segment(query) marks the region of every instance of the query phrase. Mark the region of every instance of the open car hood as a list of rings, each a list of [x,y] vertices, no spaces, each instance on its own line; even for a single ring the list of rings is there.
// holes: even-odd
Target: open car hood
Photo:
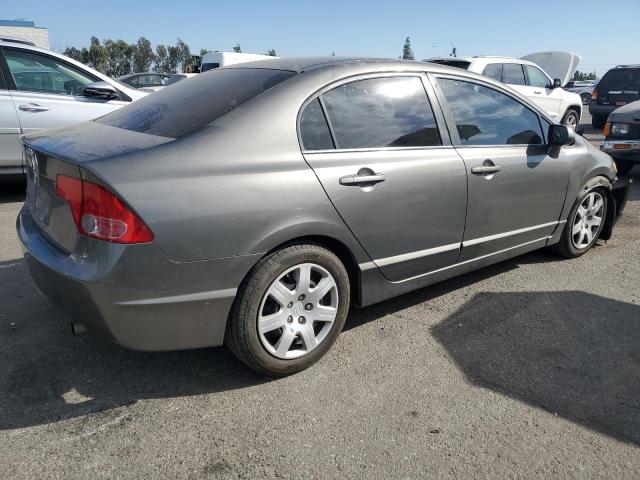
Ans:
[[[582,58],[582,57],[572,52],[552,51],[528,54],[520,59],[532,62],[538,65],[553,79],[557,78],[561,80],[563,86],[567,84],[572,78]]]

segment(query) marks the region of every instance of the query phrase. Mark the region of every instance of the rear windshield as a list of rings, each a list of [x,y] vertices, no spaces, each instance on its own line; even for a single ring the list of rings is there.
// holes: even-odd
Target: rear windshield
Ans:
[[[636,92],[640,91],[640,68],[622,68],[608,71],[598,84],[597,88],[599,93],[606,94],[611,91],[631,91]]]
[[[431,63],[435,63],[443,65],[455,67],[460,68],[466,70],[469,68],[471,62],[460,60],[434,59],[435,60],[430,60]]]
[[[197,131],[251,99],[294,75],[294,72],[277,70],[232,68],[234,69],[217,69],[208,73],[197,75],[187,82],[179,82],[147,96],[96,120],[100,123],[137,132],[173,138],[178,138]]]

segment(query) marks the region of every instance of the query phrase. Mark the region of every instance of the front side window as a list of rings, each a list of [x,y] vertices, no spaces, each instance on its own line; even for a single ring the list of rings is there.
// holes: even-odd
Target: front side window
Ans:
[[[502,64],[498,63],[494,63],[492,64],[488,64],[483,71],[483,75],[487,76],[494,79],[498,81],[502,81]]]
[[[294,76],[296,72],[255,68],[251,69],[235,68],[231,69],[219,69],[203,75],[197,75],[187,82],[180,82],[170,89],[164,89],[140,99],[126,106],[95,120],[100,123],[137,132],[172,138],[178,138],[197,131],[255,97],[284,81]]]
[[[543,143],[543,137],[538,115],[513,98],[496,90],[474,83],[449,79],[437,79],[453,116],[462,145],[534,145]]]
[[[334,134],[337,149],[398,147],[413,147],[442,145],[432,109],[420,78],[416,77],[389,77],[355,81],[339,86],[324,94],[323,98]]]
[[[526,70],[528,78],[528,85],[533,86],[531,87],[546,88],[549,84],[549,80],[543,72],[539,69],[533,66],[525,65]]]
[[[23,91],[64,95],[82,95],[85,86],[96,80],[80,70],[68,64],[47,56],[25,51],[6,49],[4,52],[9,70],[18,90]]]
[[[514,64],[504,63],[503,66],[503,83],[514,85],[525,85],[525,79],[523,70],[522,65],[518,64]]]
[[[300,133],[303,149],[308,151],[315,150],[325,150],[334,148],[333,142],[329,128],[319,100],[315,98],[305,109],[300,119]]]

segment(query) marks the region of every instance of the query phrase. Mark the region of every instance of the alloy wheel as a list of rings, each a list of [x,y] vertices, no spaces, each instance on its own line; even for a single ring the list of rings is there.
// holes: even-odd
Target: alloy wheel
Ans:
[[[569,113],[565,119],[564,124],[566,126],[573,130],[577,129],[578,120],[577,115],[573,113]]]
[[[578,249],[584,249],[591,245],[595,240],[603,221],[604,209],[604,199],[600,193],[594,191],[585,196],[577,210],[573,220],[571,235],[573,246]]]
[[[272,355],[281,359],[291,359],[298,358],[314,350],[325,340],[335,321],[338,311],[338,289],[335,279],[325,268],[313,263],[305,263],[294,266],[283,273],[270,285],[262,299],[257,320],[257,328],[260,340],[264,348]]]

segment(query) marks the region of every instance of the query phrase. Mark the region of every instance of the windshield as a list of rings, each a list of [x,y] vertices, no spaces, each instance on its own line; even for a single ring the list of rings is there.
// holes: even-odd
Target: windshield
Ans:
[[[597,86],[599,94],[606,94],[611,91],[630,91],[637,93],[640,89],[640,68],[626,68],[622,69],[617,69],[608,71]]]
[[[234,68],[232,69],[220,69],[204,74],[197,75],[188,82],[179,82],[160,91],[136,101],[129,105],[95,120],[100,123],[137,132],[173,138],[178,138],[197,131],[251,99],[293,76],[295,72],[266,69],[250,69]]]

